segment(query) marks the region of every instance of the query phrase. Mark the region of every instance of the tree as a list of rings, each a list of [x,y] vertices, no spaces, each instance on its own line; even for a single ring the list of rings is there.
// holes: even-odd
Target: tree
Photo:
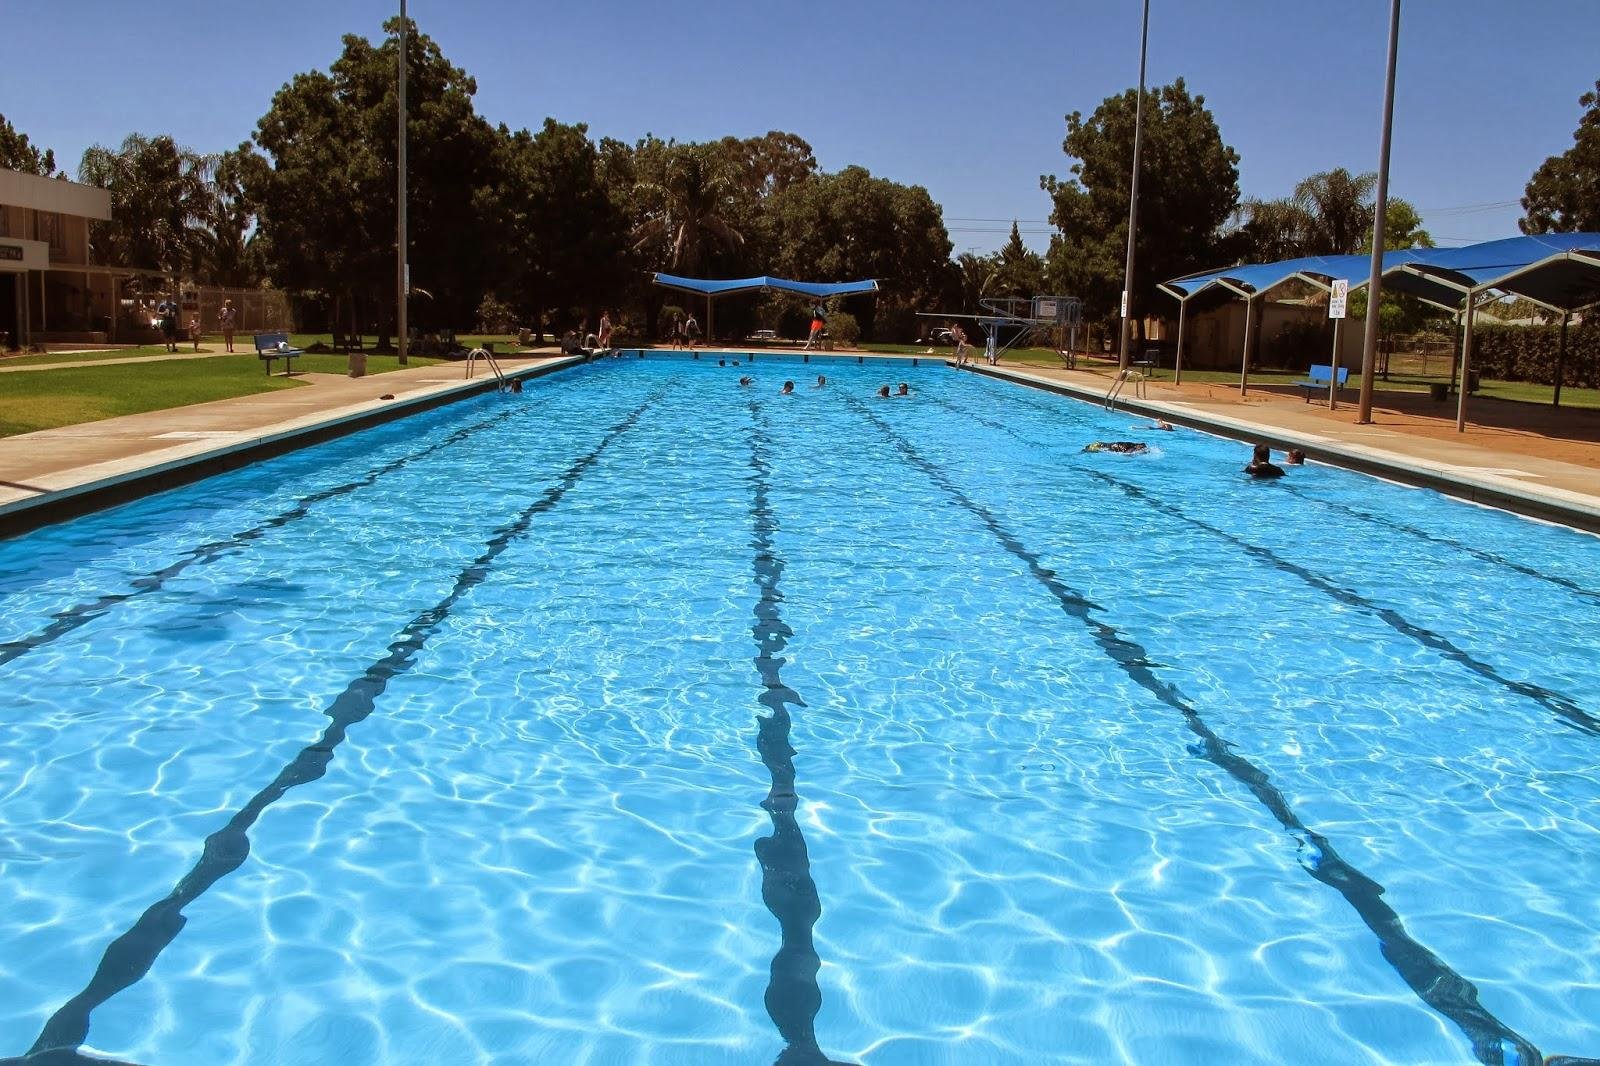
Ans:
[[[889,304],[916,307],[947,287],[952,246],[943,222],[942,212],[924,187],[904,185],[871,175],[867,169],[852,165],[835,174],[824,174],[790,186],[771,198],[771,220],[778,237],[773,267],[784,276],[828,280],[882,279],[890,290]],[[863,303],[855,308],[865,335],[873,336],[877,308]]]
[[[1407,200],[1391,197],[1387,202],[1385,216],[1385,249],[1433,248],[1435,244],[1430,234],[1422,228],[1420,214]],[[1371,250],[1370,230],[1359,251],[1370,254]]]
[[[1305,256],[1313,223],[1304,207],[1291,198],[1269,200],[1252,199],[1245,202],[1239,211],[1244,220],[1232,237],[1238,259],[1248,262],[1275,262]]]
[[[149,136],[130,134],[116,150],[96,145],[85,150],[78,169],[79,180],[111,192],[111,221],[92,223],[90,232],[91,250],[95,260],[170,273],[196,273],[202,265],[214,200],[212,181],[216,159],[178,146],[169,135]]]
[[[1355,254],[1370,237],[1374,220],[1372,199],[1376,188],[1377,176],[1372,172],[1355,175],[1342,167],[1308,176],[1295,186],[1292,201],[1303,212],[1306,223],[1305,241],[1299,255],[1332,255]]]
[[[523,129],[514,133],[501,126],[497,134],[496,186],[482,198],[495,219],[499,245],[510,253],[500,258],[496,293],[537,325],[553,310],[559,324],[565,324],[570,310],[581,308],[598,319],[599,304],[614,300],[629,271],[623,257],[628,241],[628,222],[621,205],[610,196],[601,174],[601,153],[587,137],[587,126],[562,124],[547,118],[537,135]]]
[[[744,236],[723,217],[724,206],[735,198],[735,183],[722,158],[708,145],[672,145],[659,180],[645,182],[637,194],[646,214],[634,230],[634,247],[647,253],[667,271],[677,274],[691,274],[702,269],[717,248],[733,251],[743,244]]]
[[[30,143],[28,136],[16,130],[4,115],[0,113],[0,169],[7,169],[39,176],[49,176],[55,173],[56,167],[53,150],[47,148],[42,151]]]
[[[1031,297],[1045,292],[1045,264],[1042,256],[1026,248],[1021,239],[1018,224],[1014,221],[1009,239],[994,258],[994,271],[988,295],[1004,297]]]
[[[390,18],[381,46],[353,34],[343,37],[343,51],[327,72],[301,73],[279,90],[256,128],[255,141],[271,162],[253,173],[245,192],[257,207],[269,275],[281,287],[359,299],[375,312],[360,316],[386,330],[395,309],[395,275],[398,18]],[[435,42],[412,25],[407,30],[409,251],[413,284],[434,297],[417,308],[419,319],[445,324],[470,321],[494,272],[495,258],[482,250],[498,246],[480,195],[491,182],[496,133],[473,109],[476,81],[446,59]]]
[[[267,162],[246,142],[234,150],[216,157],[211,186],[211,200],[202,247],[202,276],[216,284],[238,287],[253,287],[261,281],[264,273],[260,242],[248,238],[256,220],[255,208],[246,191],[249,184],[256,183]]]
[[[1525,216],[1519,224],[1522,231],[1529,234],[1552,232],[1584,232],[1600,230],[1600,81],[1596,81],[1595,91],[1585,93],[1578,102],[1585,110],[1574,133],[1574,145],[1561,155],[1549,157],[1535,172],[1528,183],[1522,200]]]
[[[1238,205],[1238,154],[1224,143],[1203,96],[1191,96],[1182,78],[1170,85],[1147,91],[1145,98],[1136,276],[1131,287],[1132,310],[1135,318],[1157,307],[1156,286],[1164,280],[1215,264],[1219,233]],[[1126,248],[1136,89],[1106,99],[1086,121],[1078,111],[1066,116],[1065,154],[1074,159],[1068,179],[1043,176],[1040,185],[1054,199],[1051,220],[1061,232],[1052,241],[1049,259],[1051,286],[1083,297],[1094,311],[1106,315],[1117,308]]]

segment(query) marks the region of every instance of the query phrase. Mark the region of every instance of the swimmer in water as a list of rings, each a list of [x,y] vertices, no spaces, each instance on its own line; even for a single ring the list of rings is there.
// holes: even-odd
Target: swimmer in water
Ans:
[[[889,398],[890,394],[890,387],[886,384],[880,387],[877,393],[878,398]]]
[[[1285,471],[1271,462],[1271,449],[1266,443],[1255,445],[1251,462],[1244,468],[1244,472],[1252,478],[1263,479],[1271,479],[1280,478],[1285,475]]]
[[[1158,418],[1155,423],[1154,428],[1159,431],[1171,431],[1175,428],[1163,419]]]
[[[793,380],[786,380],[781,389],[781,395],[793,395],[795,387]]]
[[[1292,449],[1287,452],[1286,465],[1304,465],[1306,459],[1306,455],[1304,451],[1300,449]]]
[[[817,378],[816,385],[813,387],[820,388],[825,386],[827,382],[825,376],[819,374]]]
[[[753,379],[749,376],[741,376],[738,383],[741,387],[749,386],[753,383]]]
[[[902,396],[909,396],[909,387],[907,383],[903,382],[899,384],[897,395]]]
[[[1123,454],[1139,454],[1148,451],[1148,446],[1140,442],[1123,441],[1101,442],[1097,441],[1086,446],[1082,451],[1087,452],[1109,452]]]

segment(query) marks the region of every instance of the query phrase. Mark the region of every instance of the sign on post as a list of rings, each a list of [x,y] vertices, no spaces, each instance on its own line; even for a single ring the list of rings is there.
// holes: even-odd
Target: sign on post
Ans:
[[[1121,294],[1120,317],[1126,319],[1128,316],[1129,303],[1127,290],[1123,290]]]
[[[1332,282],[1328,316],[1331,319],[1342,319],[1346,318],[1349,283],[1348,279],[1337,279]]]

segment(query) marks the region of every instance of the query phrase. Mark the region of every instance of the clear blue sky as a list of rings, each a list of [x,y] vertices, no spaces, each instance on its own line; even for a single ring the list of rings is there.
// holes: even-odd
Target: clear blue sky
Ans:
[[[805,136],[827,170],[856,162],[897,181],[924,184],[943,207],[957,250],[997,247],[1010,219],[1020,218],[1033,246],[1044,247],[1048,204],[1036,180],[1043,173],[1065,173],[1063,116],[1136,83],[1139,0],[993,0],[980,4],[932,4],[895,0],[823,0],[800,6],[706,0],[676,7],[634,0],[542,4],[507,0],[408,0],[409,13],[479,83],[478,108],[490,121],[534,127],[547,115],[588,123],[592,133],[631,140],[647,132],[683,140],[790,130]],[[118,142],[127,132],[168,133],[199,151],[225,150],[246,138],[277,88],[296,72],[328,66],[349,31],[373,37],[398,3],[352,0],[106,2],[102,0],[13,0],[6,4],[6,59],[0,66],[0,112],[72,168],[86,145]],[[1512,234],[1526,178],[1547,155],[1567,149],[1579,116],[1577,98],[1600,78],[1600,1],[1404,0],[1392,191],[1422,207],[1426,226],[1445,244]],[[1241,154],[1241,185],[1245,195],[1284,196],[1300,176],[1336,166],[1375,169],[1388,0],[1288,4],[1278,0],[1152,0],[1149,80],[1156,85],[1181,75],[1212,106],[1225,140]]]

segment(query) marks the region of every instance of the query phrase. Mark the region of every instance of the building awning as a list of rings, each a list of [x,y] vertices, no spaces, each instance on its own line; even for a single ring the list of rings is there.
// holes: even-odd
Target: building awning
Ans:
[[[830,283],[796,281],[768,276],[723,280],[686,278],[657,272],[653,279],[656,285],[697,295],[718,296],[746,292],[781,292],[817,299],[877,292],[879,287],[876,280]]]

